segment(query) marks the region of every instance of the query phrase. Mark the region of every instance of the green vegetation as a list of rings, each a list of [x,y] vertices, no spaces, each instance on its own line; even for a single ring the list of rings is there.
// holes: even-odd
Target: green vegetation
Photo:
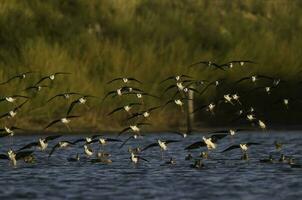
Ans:
[[[107,91],[114,88],[105,85],[108,80],[118,76],[133,76],[144,82],[143,89],[155,94],[159,94],[159,88],[156,83],[170,75],[179,73],[190,74],[196,78],[213,80],[219,77],[226,77],[229,81],[234,81],[241,77],[254,72],[259,72],[294,80],[294,76],[300,71],[302,52],[302,2],[297,0],[288,1],[284,0],[265,1],[261,0],[238,0],[230,1],[208,0],[154,0],[53,0],[49,1],[37,0],[1,0],[0,5],[0,80],[4,80],[19,72],[32,70],[40,72],[25,82],[19,81],[0,87],[0,93],[4,95],[15,94],[24,94],[23,89],[36,81],[43,75],[59,71],[71,72],[72,76],[65,78],[58,78],[52,85],[52,89],[43,91],[40,95],[33,99],[31,104],[27,106],[16,121],[20,126],[24,125],[33,129],[42,127],[50,120],[63,115],[68,107],[68,103],[57,101],[44,106],[47,99],[59,92],[68,91],[73,91],[96,95],[100,98],[91,101],[89,110],[78,108],[76,112],[84,114],[83,119],[78,123],[78,127],[94,127],[106,129],[116,128],[119,124],[110,118],[106,118],[104,114],[122,102],[110,100],[101,105],[101,99]],[[227,73],[195,68],[190,70],[186,66],[197,60],[215,60],[220,63],[236,59],[250,59],[260,63],[250,68],[240,69],[234,69]],[[164,119],[169,119],[168,125],[175,126],[182,121],[178,110],[166,110],[153,117],[152,121],[159,123],[157,127],[165,128]],[[11,106],[2,102],[0,112],[6,112]],[[150,98],[146,103],[150,105],[156,105],[160,103]],[[211,97],[211,93],[202,99]]]

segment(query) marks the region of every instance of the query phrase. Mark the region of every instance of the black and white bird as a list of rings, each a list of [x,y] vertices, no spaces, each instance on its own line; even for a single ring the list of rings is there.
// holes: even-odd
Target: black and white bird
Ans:
[[[131,87],[125,86],[112,91],[109,91],[104,97],[102,101],[103,103],[109,96],[113,97],[125,95],[127,94],[127,95],[131,94],[144,93],[144,91],[138,88]]]
[[[129,104],[116,108],[106,115],[109,116],[119,111],[123,111],[123,110],[129,114],[131,115],[131,111],[134,106],[140,106],[143,104],[139,103],[129,103]]]
[[[48,100],[47,99],[47,103],[55,99],[56,98],[60,97],[66,99],[70,99],[71,96],[78,95],[82,95],[80,93],[72,92],[67,92],[65,93],[61,93],[56,95],[52,97]]]
[[[186,147],[185,150],[190,150],[197,149],[203,147],[207,147],[209,150],[214,149],[215,149],[217,145],[216,144],[218,141],[226,137],[229,134],[213,134],[215,135],[211,135],[209,138],[203,137],[201,141],[196,142]]]
[[[128,132],[128,131],[132,131],[136,136],[140,135],[142,125],[143,126],[149,126],[153,124],[147,123],[136,123],[138,124],[131,125],[128,127],[124,129],[118,133],[118,137],[122,134]]]
[[[1,83],[0,84],[1,85],[7,84],[13,80],[17,79],[21,80],[26,78],[27,76],[28,75],[36,72],[32,71],[28,71],[20,74],[18,74]]]
[[[49,88],[49,86],[47,85],[33,85],[35,86],[30,86],[24,89],[24,91],[28,91],[39,92],[44,88]]]
[[[55,120],[49,123],[44,129],[45,130],[54,125],[58,123],[63,123],[70,131],[71,129],[68,124],[71,122],[71,119],[79,118],[81,116],[68,116],[58,119]]]
[[[60,149],[69,147],[75,145],[75,143],[73,142],[68,141],[64,140],[66,141],[60,141],[55,145],[53,146],[49,154],[49,157],[51,157],[51,156],[54,152],[56,149]]]
[[[15,167],[17,164],[17,160],[23,159],[28,156],[30,156],[33,152],[34,151],[30,151],[16,152],[16,153],[12,150],[11,149],[6,153],[8,154],[0,154],[0,159],[10,160],[13,166]]]
[[[192,77],[187,75],[181,74],[183,75],[170,76],[160,82],[160,84],[161,84],[169,80],[175,80],[177,82],[181,82],[186,83],[184,82],[188,82],[192,81],[189,79],[192,79]]]
[[[86,104],[88,100],[88,98],[97,98],[94,96],[89,95],[85,95],[73,101],[70,105],[67,112],[67,114],[68,116],[76,105],[86,105],[88,107]]]
[[[6,126],[2,129],[0,129],[0,138],[3,137],[10,136],[14,136],[15,130],[24,130],[22,129],[14,126],[10,127],[6,127]]]
[[[45,81],[46,80],[54,81],[57,76],[60,75],[68,75],[72,73],[66,72],[57,72],[53,74],[51,74],[49,75],[41,78],[35,85],[36,86]]]
[[[20,109],[29,101],[27,99],[26,101],[16,107],[12,110],[0,116],[0,119],[5,118],[14,118],[17,114]]]
[[[142,160],[146,162],[150,162],[148,160],[140,156],[133,153],[132,152],[130,158],[131,162],[135,163],[133,164],[138,164],[140,160]]]
[[[24,99],[28,99],[31,98],[23,95],[10,95],[12,96],[7,96],[0,98],[0,102],[1,102],[5,101],[10,103],[14,103],[18,100],[16,99],[22,99],[20,98]]]
[[[137,112],[138,113],[133,113],[129,118],[128,116],[127,120],[132,120],[130,119],[141,117],[145,118],[149,118],[152,112],[162,107],[160,106],[154,106],[156,107],[152,107],[143,111]]]
[[[252,130],[250,129],[230,129],[228,130],[221,130],[210,132],[210,134],[216,134],[220,133],[231,134],[229,135],[233,136],[239,132],[248,131]]]
[[[179,142],[178,140],[162,140],[158,139],[157,142],[150,144],[145,147],[141,150],[142,152],[150,148],[157,147],[157,146],[159,147],[161,151],[166,151],[168,148],[167,144]]]
[[[25,149],[29,149],[33,147],[37,147],[42,151],[46,150],[48,146],[48,142],[56,139],[62,136],[63,135],[56,135],[54,136],[49,136],[45,138],[39,138],[37,142],[33,142],[26,145],[18,150],[18,152],[21,151]]]
[[[219,69],[220,70],[225,71],[225,70],[223,67],[225,66],[221,65],[220,65],[211,61],[199,61],[197,62],[196,62],[188,66],[189,68],[194,66],[201,65],[205,66],[209,68]]]
[[[111,80],[106,83],[109,84],[110,84],[117,81],[121,81],[126,84],[130,83],[131,82],[136,82],[142,84],[142,82],[132,77],[118,77],[120,78],[116,78]]]
[[[242,152],[247,152],[249,147],[253,145],[262,145],[259,143],[249,142],[251,143],[245,143],[237,145],[238,144],[234,145],[233,145],[229,147],[222,151],[222,153],[236,149],[241,149]]]

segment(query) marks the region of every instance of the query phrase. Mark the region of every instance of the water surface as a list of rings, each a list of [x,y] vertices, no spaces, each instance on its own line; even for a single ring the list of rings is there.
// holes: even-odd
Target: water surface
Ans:
[[[211,152],[209,160],[204,160],[205,168],[200,170],[194,169],[189,166],[193,163],[184,159],[187,154],[184,148],[188,145],[203,138],[201,133],[183,139],[178,136],[164,133],[160,134],[148,135],[141,139],[132,141],[122,149],[118,148],[119,144],[110,144],[105,147],[106,151],[112,154],[111,158],[113,163],[107,165],[99,163],[91,163],[83,154],[82,148],[76,147],[55,152],[51,158],[47,159],[47,153],[36,151],[37,160],[36,164],[27,164],[20,162],[15,169],[5,160],[0,161],[1,172],[0,177],[0,199],[122,199],[243,199],[247,200],[260,199],[302,199],[302,169],[296,169],[282,163],[270,164],[260,163],[258,159],[267,158],[271,152],[277,159],[280,155],[274,148],[274,140],[282,141],[284,145],[282,153],[295,158],[297,162],[302,161],[302,134],[298,131],[278,132],[272,131],[268,133],[242,133],[233,138],[228,137],[220,141],[217,149]],[[164,160],[161,159],[159,148],[149,149],[141,155],[150,162],[142,162],[138,165],[132,164],[129,159],[128,147],[144,146],[153,142],[158,138],[165,139],[177,139],[182,141],[178,143],[170,144],[168,150],[164,155]],[[235,144],[241,142],[261,142],[261,146],[252,146],[249,150],[250,161],[240,161],[241,153],[239,149],[222,154],[218,153],[231,144]],[[32,141],[36,140],[41,136],[15,136],[13,141],[15,149]],[[1,142],[1,152],[5,153],[9,147],[10,143],[9,138],[3,138]],[[81,161],[72,163],[65,160],[69,157],[73,157],[77,153],[81,153]],[[175,158],[177,164],[173,166],[163,164],[171,157]],[[64,136],[60,140],[74,140],[81,136]],[[202,149],[191,152],[197,157]],[[57,141],[51,141],[50,146],[54,145]],[[95,144],[94,149],[98,148]]]

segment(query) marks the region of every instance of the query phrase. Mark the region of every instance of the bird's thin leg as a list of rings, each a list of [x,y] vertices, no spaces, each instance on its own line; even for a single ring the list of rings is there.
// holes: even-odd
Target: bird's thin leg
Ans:
[[[69,131],[69,132],[73,132],[72,131],[71,127],[67,124],[65,124],[67,128]]]

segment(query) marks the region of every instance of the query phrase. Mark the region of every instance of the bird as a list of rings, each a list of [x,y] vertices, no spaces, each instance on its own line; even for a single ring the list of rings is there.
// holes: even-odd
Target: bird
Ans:
[[[47,103],[55,99],[55,98],[62,97],[65,99],[69,99],[71,97],[69,96],[78,95],[82,95],[80,93],[72,92],[68,92],[64,93],[61,93],[54,96],[47,100]]]
[[[137,164],[138,164],[140,160],[142,160],[148,162],[150,162],[148,160],[144,158],[133,153],[131,153],[131,155],[130,159],[132,163]]]
[[[94,154],[92,149],[90,148],[85,144],[83,147],[84,147],[84,152],[88,158],[89,157],[90,157]]]
[[[0,84],[1,85],[7,84],[8,83],[15,79],[17,79],[21,80],[26,78],[27,76],[28,75],[36,72],[33,71],[29,71],[19,74],[16,75],[1,83]]]
[[[0,159],[3,159],[10,160],[13,166],[15,167],[17,164],[17,160],[23,159],[24,158],[32,154],[33,152],[34,151],[30,151],[16,152],[16,153],[11,149],[6,153],[8,154],[0,154]]]
[[[140,127],[143,126],[149,126],[153,124],[149,123],[136,123],[138,124],[131,125],[128,127],[124,129],[118,133],[118,137],[122,134],[131,130],[133,133],[134,131],[134,135],[136,135],[140,133],[141,129]]]
[[[236,145],[238,144],[234,145],[233,145],[229,147],[222,151],[222,153],[233,150],[234,149],[240,149],[244,152],[246,152],[250,146],[255,145],[261,145],[260,143],[250,142],[251,143],[247,143]]]
[[[24,101],[24,102],[17,106],[12,110],[0,116],[0,119],[7,117],[8,118],[14,118],[17,114],[20,109],[29,101],[28,100]]]
[[[216,88],[221,85],[221,81],[222,82],[226,79],[220,79],[213,81],[207,84],[206,87],[198,94],[200,95],[204,94],[211,86],[214,86]]]
[[[142,82],[132,77],[118,77],[120,78],[116,78],[111,80],[106,83],[109,84],[110,84],[117,81],[121,81],[126,84],[132,82],[136,82],[142,84]]]
[[[192,144],[186,147],[185,150],[190,150],[197,149],[201,147],[207,147],[210,151],[210,149],[214,149],[216,148],[216,144],[214,144],[228,135],[229,134],[216,134],[212,135],[208,138],[204,137],[203,136],[202,141],[195,142]]]
[[[39,84],[48,79],[49,80],[53,81],[54,79],[55,81],[56,76],[61,75],[68,75],[72,73],[66,72],[57,72],[53,74],[51,74],[49,75],[41,78],[35,85],[35,86]]]
[[[188,66],[189,68],[194,66],[202,64],[203,65],[210,68],[211,67],[216,68],[214,69],[219,69],[223,71],[225,71],[225,68],[224,70],[223,66],[220,65],[211,61],[199,61],[197,62],[196,62]]]
[[[73,101],[70,105],[67,112],[67,115],[69,115],[73,109],[75,105],[82,104],[82,105],[86,105],[86,101],[87,103],[88,98],[97,98],[94,96],[89,95],[85,95]]]
[[[48,157],[52,157],[51,156],[54,152],[56,149],[61,148],[65,148],[76,144],[74,142],[66,141],[60,141],[55,145],[53,146],[48,156]]]
[[[183,111],[183,107],[185,103],[184,100],[191,100],[193,99],[185,98],[180,98],[176,99],[172,99],[166,102],[162,107],[163,108],[164,108],[168,105],[172,103],[174,103],[181,108],[182,112]]]
[[[14,126],[10,127],[11,128],[5,126],[3,129],[0,129],[0,138],[3,137],[10,136],[14,136],[15,130],[24,130],[22,129]],[[5,132],[4,134],[2,133]]]
[[[232,61],[231,61],[222,65],[223,66],[229,66],[229,68],[232,68],[233,66],[233,64],[240,64],[238,65],[243,66],[248,63],[251,64],[258,64],[256,62],[249,60],[234,60]]]
[[[11,103],[15,103],[17,99],[21,98],[25,99],[29,99],[31,98],[23,95],[12,95],[10,96],[6,96],[1,98],[0,101],[1,102],[5,101]]]
[[[26,145],[19,149],[17,152],[21,151],[25,149],[29,149],[33,147],[37,147],[42,151],[46,150],[48,146],[48,142],[56,139],[62,136],[63,135],[55,135],[53,136],[49,136],[45,138],[39,138],[37,142],[33,142]]]
[[[42,90],[43,88],[47,88],[50,86],[46,85],[33,85],[35,86],[30,86],[24,89],[24,91],[31,91],[38,92]]]
[[[145,118],[149,118],[151,113],[156,110],[162,107],[160,106],[155,106],[140,112],[134,113],[129,117],[128,116],[127,120],[132,120],[130,119],[136,118],[141,116]]]
[[[140,151],[142,152],[150,148],[158,146],[158,148],[159,146],[161,151],[166,151],[168,147],[167,144],[178,142],[180,141],[176,140],[162,140],[158,139],[157,142],[149,144],[149,145],[145,147]]]
[[[251,129],[230,129],[228,130],[221,130],[210,132],[210,134],[215,134],[220,133],[231,134],[229,135],[234,136],[237,132],[248,131]]]
[[[181,80],[184,78],[188,79],[192,79],[192,77],[187,75],[181,74],[183,75],[180,75],[170,76],[161,81],[160,80],[160,84],[161,84],[169,80],[175,80],[177,82],[188,82],[186,81],[190,82],[190,80]]]
[[[102,102],[103,102],[108,98],[106,97],[112,96],[112,97],[125,95],[128,94],[128,95],[131,94],[144,93],[144,91],[138,88],[131,87],[125,86],[112,91],[109,91],[103,98]]]
[[[71,121],[71,119],[78,118],[81,116],[67,116],[59,119],[57,119],[49,123],[44,129],[45,130],[54,125],[60,122],[64,124],[69,130],[71,130],[69,126],[68,125]]]
[[[139,103],[129,103],[129,104],[116,108],[106,115],[109,116],[119,111],[123,110],[127,112],[129,114],[131,114],[131,112],[130,112],[134,105],[135,106],[140,106],[143,104]]]

